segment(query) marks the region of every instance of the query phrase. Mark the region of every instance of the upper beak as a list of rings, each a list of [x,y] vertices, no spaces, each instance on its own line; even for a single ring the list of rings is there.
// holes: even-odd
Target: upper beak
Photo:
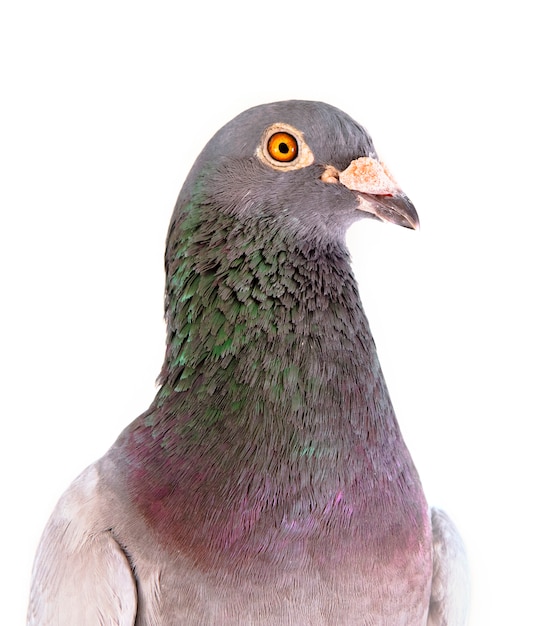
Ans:
[[[357,192],[359,199],[358,209],[369,213],[383,221],[414,229],[419,229],[419,218],[414,206],[398,185],[383,163],[373,157],[362,157],[352,161],[346,169],[340,173],[330,166],[325,172],[322,179],[328,182],[339,182],[350,189]]]

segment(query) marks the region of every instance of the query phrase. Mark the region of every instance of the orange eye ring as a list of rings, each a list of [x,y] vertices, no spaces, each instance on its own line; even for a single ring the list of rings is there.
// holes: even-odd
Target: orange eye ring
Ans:
[[[292,135],[286,132],[276,132],[269,137],[267,144],[267,150],[270,157],[276,161],[284,163],[291,162],[296,159],[299,151],[297,139]]]

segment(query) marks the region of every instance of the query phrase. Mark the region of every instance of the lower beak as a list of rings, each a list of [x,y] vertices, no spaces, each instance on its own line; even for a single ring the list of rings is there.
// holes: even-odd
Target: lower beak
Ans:
[[[359,200],[358,209],[371,214],[380,220],[413,229],[419,229],[419,218],[414,206],[408,198],[402,191],[384,164],[375,158],[371,156],[356,159],[343,171],[339,173],[338,178],[340,183],[357,193]]]

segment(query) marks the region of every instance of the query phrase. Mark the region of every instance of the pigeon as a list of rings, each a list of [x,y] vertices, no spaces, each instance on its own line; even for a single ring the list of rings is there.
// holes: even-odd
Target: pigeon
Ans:
[[[33,566],[28,622],[32,626],[339,625],[457,626],[465,623],[468,603],[468,573],[463,541],[446,513],[428,507],[420,480],[398,425],[352,270],[345,238],[348,226],[366,217],[416,230],[420,222],[415,208],[377,154],[367,131],[341,110],[321,102],[290,100],[252,107],[236,117],[214,135],[195,162],[178,197],[168,232],[165,260],[166,352],[153,404],[121,433],[108,452],[79,476],[60,499],[44,531]]]

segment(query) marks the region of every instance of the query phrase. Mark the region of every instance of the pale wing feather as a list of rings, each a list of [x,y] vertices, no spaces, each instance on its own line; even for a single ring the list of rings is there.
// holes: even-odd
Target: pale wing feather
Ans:
[[[60,500],[44,531],[34,564],[27,626],[134,626],[137,607],[137,596],[135,579],[126,555],[109,530],[99,523],[96,503],[97,472],[95,466],[90,466],[72,485]]]
[[[442,510],[432,509],[431,513],[433,537],[433,573],[431,594],[427,626],[464,626],[467,622],[470,593],[469,574],[466,554],[463,542],[455,526],[447,515]]]

